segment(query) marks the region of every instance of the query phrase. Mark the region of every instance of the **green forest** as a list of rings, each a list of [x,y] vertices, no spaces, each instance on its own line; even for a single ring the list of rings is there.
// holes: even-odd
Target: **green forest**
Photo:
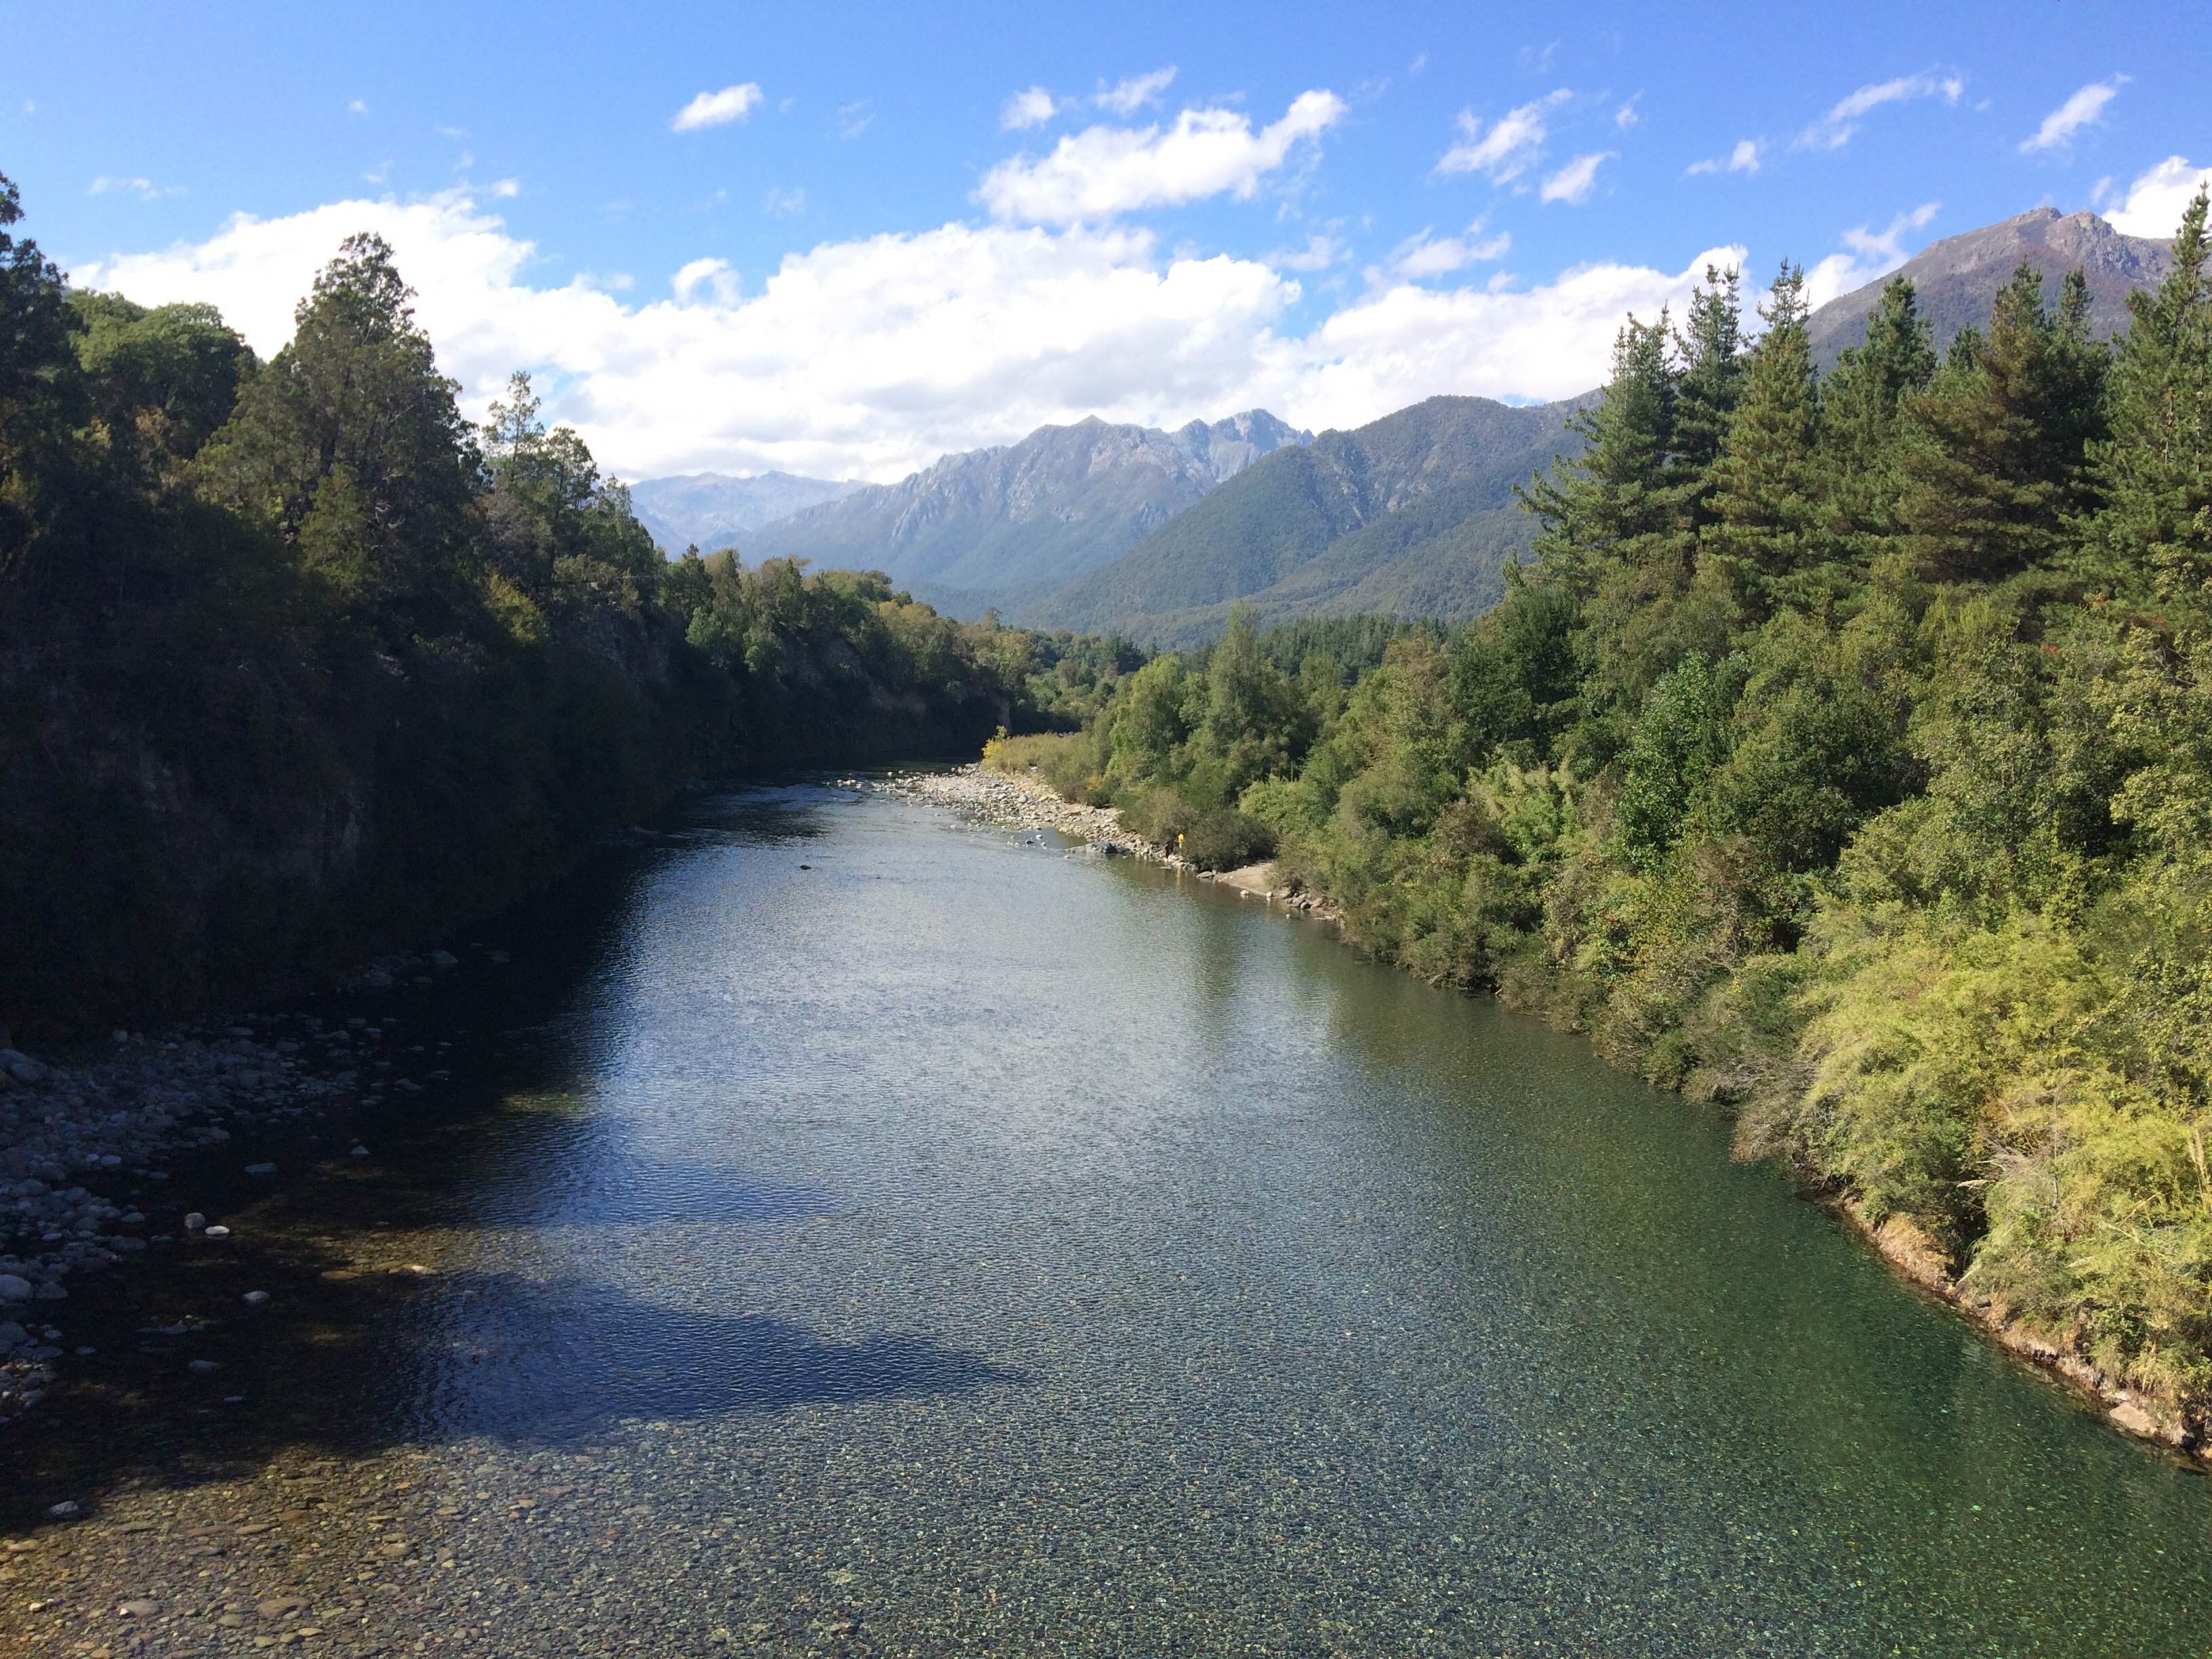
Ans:
[[[1879,1223],[1907,1222],[1986,1307],[2201,1424],[2212,1411],[2212,309],[2203,195],[2181,224],[2171,273],[2113,343],[2094,337],[2078,272],[2052,295],[2023,266],[1990,320],[1937,356],[1910,283],[1891,282],[1863,343],[1820,375],[1808,349],[1802,274],[1785,265],[1750,328],[1735,271],[1711,271],[1684,316],[1626,322],[1601,401],[1578,419],[1588,447],[1524,487],[1536,550],[1489,615],[1447,633],[1261,635],[1242,618],[1207,651],[1158,659],[1122,679],[1080,732],[994,744],[994,764],[1039,770],[1068,796],[1118,805],[1135,830],[1215,868],[1273,854],[1296,884],[1339,906],[1355,939],[1432,980],[1486,988],[1577,1030],[1656,1084],[1728,1109],[1744,1155],[1781,1157]]]
[[[518,375],[481,428],[464,420],[386,245],[372,235],[349,240],[298,306],[294,340],[264,364],[211,308],[73,290],[17,225],[20,194],[0,178],[0,1028],[64,1032],[152,1022],[224,996],[291,985],[519,899],[691,777],[761,767],[972,752],[994,729],[1077,717],[1103,676],[1139,659],[1127,646],[951,622],[872,576],[714,556],[665,562],[574,431],[543,423],[527,378]]]

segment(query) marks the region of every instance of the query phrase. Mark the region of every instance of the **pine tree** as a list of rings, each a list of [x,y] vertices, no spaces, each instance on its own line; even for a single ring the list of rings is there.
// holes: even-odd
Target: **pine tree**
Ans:
[[[1582,454],[1557,460],[1549,476],[1540,474],[1516,491],[1522,506],[1540,521],[1534,547],[1546,575],[1580,594],[1593,590],[1610,566],[1639,564],[1662,553],[1671,520],[1668,490],[1668,458],[1674,434],[1676,376],[1668,356],[1669,325],[1664,311],[1657,321],[1645,325],[1632,317],[1616,337],[1611,379],[1595,409],[1577,412],[1567,427],[1586,441]]]
[[[1787,599],[1796,586],[1791,580],[1823,562],[1830,550],[1819,501],[1821,482],[1816,453],[1820,428],[1820,399],[1807,331],[1802,268],[1784,264],[1761,314],[1767,329],[1749,355],[1740,403],[1712,471],[1714,523],[1702,541],[1705,554],[1751,615],[1763,615]]]
[[[1713,520],[1710,501],[1715,485],[1712,474],[1741,394],[1745,362],[1741,349],[1740,274],[1735,266],[1723,270],[1708,265],[1704,286],[1692,293],[1686,329],[1676,331],[1673,343],[1680,364],[1669,465],[1672,505],[1679,531],[1692,538]]]
[[[2090,469],[2102,506],[2090,528],[2090,555],[2105,578],[2120,590],[2205,607],[2212,579],[2212,283],[2208,283],[2207,194],[2201,189],[2185,213],[2174,244],[2169,274],[2155,294],[2138,292],[2129,296],[2132,317],[2108,376],[2110,441],[2090,445]]]
[[[1926,389],[1937,364],[1911,281],[1898,276],[1887,284],[1869,323],[1865,343],[1844,351],[1822,386],[1822,447],[1830,529],[1854,562],[1864,567],[1885,538],[1896,532],[1899,501],[1905,488],[1899,451],[1901,410],[1906,398]]]
[[[2043,307],[2041,275],[2024,262],[1996,298],[1987,337],[1963,336],[1927,391],[1905,400],[1910,429],[1900,456],[1907,483],[1899,514],[1920,571],[1933,580],[1989,580],[2051,562],[2068,541],[2069,521],[2086,506],[2089,495],[2082,466],[2085,447],[2095,436],[2105,349],[2087,335],[2086,286],[2070,283],[2057,316]]]

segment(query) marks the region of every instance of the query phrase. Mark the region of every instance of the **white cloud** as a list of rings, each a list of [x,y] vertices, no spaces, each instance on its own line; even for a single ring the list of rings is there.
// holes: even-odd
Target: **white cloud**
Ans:
[[[1864,226],[1844,232],[1842,239],[1850,252],[1833,253],[1813,266],[1806,274],[1806,296],[1808,305],[1814,307],[1883,276],[1905,263],[1908,257],[1901,244],[1907,232],[1921,229],[1933,221],[1940,209],[1940,203],[1930,201],[1894,216],[1885,230],[1875,234]]]
[[[1339,311],[1297,345],[1304,383],[1278,411],[1309,427],[1353,424],[1437,393],[1521,394],[1553,399],[1601,385],[1607,374],[1612,342],[1626,313],[1654,316],[1663,305],[1682,310],[1707,264],[1741,265],[1742,247],[1717,247],[1701,252],[1678,273],[1606,262],[1573,268],[1547,285],[1524,290],[1499,277],[1485,285],[1437,289],[1405,283],[1375,293]]]
[[[672,280],[672,291],[679,304],[692,300],[703,285],[715,303],[724,306],[737,304],[742,297],[740,286],[727,261],[719,258],[703,257],[691,260],[680,268]]]
[[[1933,97],[1955,106],[1964,91],[1962,77],[1923,73],[1862,87],[1838,102],[1822,118],[1808,127],[1798,141],[1804,147],[1829,149],[1843,148],[1856,134],[1863,118],[1875,110],[1890,104]]]
[[[151,202],[163,197],[184,193],[182,186],[161,186],[145,177],[124,177],[102,175],[91,180],[87,192],[93,197],[119,193],[131,193],[143,201]]]
[[[1455,121],[1462,139],[1440,158],[1433,170],[1443,174],[1480,173],[1497,184],[1509,183],[1541,159],[1547,134],[1547,116],[1571,95],[1563,88],[1542,98],[1510,111],[1486,129],[1471,110],[1462,110]]]
[[[611,279],[554,277],[555,264],[464,189],[426,198],[343,201],[281,218],[234,217],[205,241],[79,265],[72,279],[149,302],[212,301],[266,356],[290,337],[293,307],[345,235],[372,229],[392,241],[445,370],[463,383],[465,407],[479,416],[515,368],[540,371],[551,417],[574,422],[606,465],[629,477],[709,469],[895,478],[947,451],[1011,441],[1039,425],[1090,415],[1170,425],[1257,405],[1310,428],[1355,425],[1436,392],[1566,396],[1601,383],[1622,314],[1683,304],[1707,263],[1741,264],[1741,248],[1701,252],[1678,273],[1611,263],[1579,267],[1532,289],[1503,278],[1457,289],[1402,283],[1366,294],[1304,335],[1282,331],[1299,284],[1253,259],[1172,255],[1140,228],[963,225],[823,245],[787,257],[750,295],[712,258],[686,265],[665,299],[624,300]]]
[[[491,194],[496,198],[509,199],[518,197],[520,193],[521,187],[519,180],[513,178],[507,178],[496,181],[491,187]]]
[[[1332,231],[1310,234],[1304,247],[1282,250],[1268,256],[1268,263],[1278,269],[1304,272],[1322,271],[1350,257],[1350,247]]]
[[[1595,189],[1598,171],[1604,162],[1618,157],[1615,152],[1601,152],[1581,155],[1545,179],[1539,198],[1543,203],[1562,202],[1577,206],[1587,202]]]
[[[1510,233],[1502,232],[1488,237],[1481,236],[1485,222],[1478,218],[1462,236],[1437,238],[1427,228],[1401,243],[1389,257],[1388,271],[1402,279],[1414,280],[1455,272],[1472,264],[1489,262],[1503,257],[1511,246]],[[1370,270],[1370,281],[1382,282],[1383,273]]]
[[[1727,156],[1702,160],[1693,163],[1686,170],[1688,175],[1717,174],[1724,172],[1755,173],[1760,169],[1762,158],[1759,141],[1745,138],[1738,142]]]
[[[2198,168],[2179,155],[2169,157],[2137,177],[2130,186],[2126,197],[2116,206],[2108,208],[2102,216],[2124,234],[2142,237],[2170,238],[2175,234],[2187,205],[2200,189],[2212,188],[2212,167]]]
[[[1410,62],[1407,71],[1408,75],[1417,76],[1424,72],[1429,63],[1429,54],[1425,50],[1418,53]]]
[[[1613,118],[1617,127],[1625,130],[1638,125],[1644,118],[1636,106],[1643,94],[1640,91],[1629,98],[1616,110]]]
[[[872,125],[876,119],[872,100],[861,100],[839,106],[836,112],[836,125],[839,137],[848,141],[859,139]]]
[[[348,112],[354,117],[366,116],[369,112],[370,106],[365,100],[357,98],[351,100],[348,106]]]
[[[2104,108],[2130,77],[2117,74],[2109,80],[2084,85],[2045,118],[2037,131],[2019,143],[2021,154],[2032,154],[2069,148],[2073,137],[2083,127],[2100,122]]]
[[[1000,124],[1002,131],[1027,130],[1050,121],[1056,112],[1057,104],[1052,94],[1042,86],[1034,86],[1009,96],[1002,110]]]
[[[1101,107],[1126,118],[1146,106],[1158,101],[1176,76],[1176,67],[1171,64],[1146,74],[1127,78],[1110,86],[1101,80],[1094,101]]]
[[[1097,126],[1064,137],[1043,157],[1018,156],[1002,162],[988,172],[977,193],[994,216],[1002,220],[1047,223],[1103,221],[1141,208],[1187,203],[1224,193],[1249,200],[1267,176],[1282,167],[1300,146],[1313,143],[1348,112],[1345,102],[1330,91],[1313,90],[1299,94],[1279,120],[1255,133],[1249,116],[1224,108],[1185,110],[1169,128],[1123,129]]]
[[[771,187],[764,193],[763,211],[772,216],[793,216],[805,213],[807,201],[806,193],[803,186],[787,189]]]
[[[747,82],[728,86],[717,92],[700,92],[672,118],[671,127],[673,131],[687,132],[746,119],[763,98],[763,91],[757,83]]]

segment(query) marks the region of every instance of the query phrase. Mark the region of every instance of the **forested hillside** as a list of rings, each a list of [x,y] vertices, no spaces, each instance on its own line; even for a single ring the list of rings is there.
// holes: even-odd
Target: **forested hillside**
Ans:
[[[1200,657],[1159,659],[1127,678],[1079,736],[999,745],[1002,764],[1039,763],[1070,793],[1121,805],[1138,828],[1219,865],[1273,850],[1296,880],[1340,904],[1356,938],[1425,975],[1500,993],[1577,1030],[1654,1081],[1729,1107],[1745,1153],[1780,1156],[1926,1242],[1991,1312],[2172,1408],[2194,1435],[2212,1414],[2212,301],[2200,194],[2156,290],[2134,295],[2124,337],[2101,341],[2079,275],[2049,289],[2028,264],[2002,289],[1988,330],[1964,329],[1940,357],[1911,281],[1888,283],[1861,344],[1816,372],[1796,270],[1784,269],[1747,349],[1729,279],[1707,287],[1686,317],[1627,323],[1602,400],[1581,422],[1588,449],[1523,491],[1537,531],[1534,567],[1510,572],[1500,606],[1446,639],[1408,637],[1354,683],[1325,654],[1286,672],[1246,624]]]
[[[522,376],[481,430],[464,422],[383,242],[350,239],[300,305],[294,341],[264,365],[211,309],[71,292],[32,242],[15,237],[18,194],[0,179],[0,1024],[43,1031],[143,1023],[218,994],[276,987],[516,899],[696,773],[756,765],[972,750],[995,726],[1079,709],[1099,676],[1137,658],[1115,647],[952,623],[872,576],[691,556],[670,567],[574,432],[544,427]]]

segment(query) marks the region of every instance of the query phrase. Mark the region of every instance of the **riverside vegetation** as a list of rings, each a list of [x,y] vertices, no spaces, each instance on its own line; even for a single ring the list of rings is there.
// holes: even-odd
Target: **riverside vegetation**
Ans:
[[[464,421],[386,246],[373,235],[349,240],[299,306],[295,338],[265,365],[207,306],[140,307],[114,295],[73,291],[15,225],[20,196],[0,178],[0,1024],[45,1035],[152,1022],[216,999],[296,982],[518,899],[692,774],[968,750],[996,727],[1073,717],[1102,680],[1140,659],[1125,646],[952,622],[872,575],[660,553],[575,432],[544,425],[523,375],[480,430]]]
[[[1578,423],[1588,446],[1522,490],[1539,526],[1535,560],[1479,623],[1395,640],[1367,672],[1340,641],[1259,634],[1241,620],[1208,651],[1158,659],[1124,678],[1079,733],[1001,741],[993,763],[1041,770],[1070,797],[1118,805],[1133,830],[1218,867],[1272,853],[1376,952],[1437,980],[1486,987],[1577,1030],[1653,1081],[1731,1108],[1742,1153],[1784,1157],[1932,1251],[1991,1316],[2150,1401],[2178,1438],[2197,1439],[2212,1413],[2212,356],[2204,197],[2182,222],[2169,274],[2111,347],[2093,337],[2079,272],[2052,297],[2025,266],[1979,331],[1937,356],[1909,283],[1887,287],[1863,344],[1820,375],[1808,348],[1802,274],[1785,266],[1747,342],[1734,272],[1712,272],[1682,319],[1626,324],[1603,398]]]

